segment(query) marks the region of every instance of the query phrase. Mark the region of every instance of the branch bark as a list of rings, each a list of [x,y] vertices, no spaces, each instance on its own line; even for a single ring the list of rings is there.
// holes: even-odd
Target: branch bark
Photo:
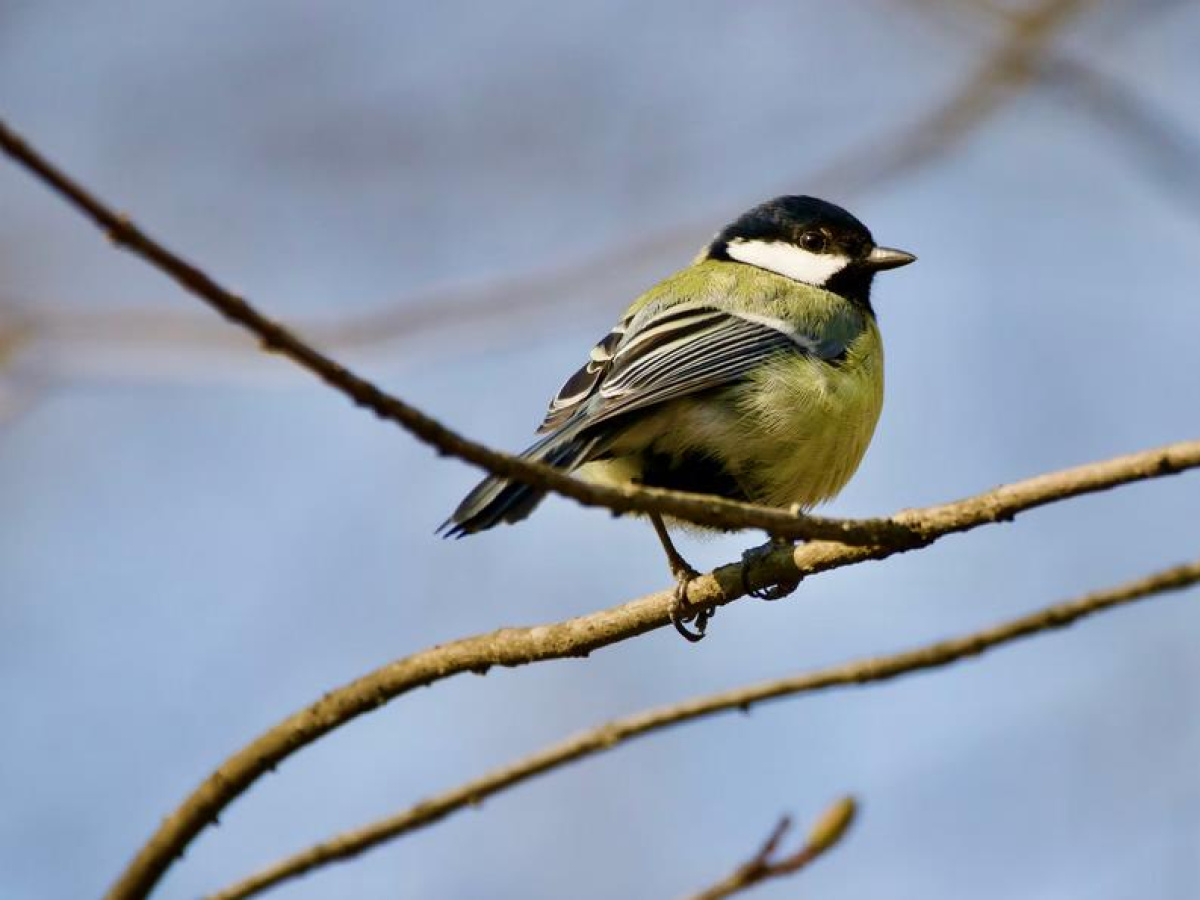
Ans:
[[[1200,465],[1200,441],[1187,442],[1029,480],[959,502],[880,519],[853,521],[812,517],[705,496],[637,488],[590,486],[552,469],[498,452],[459,436],[425,414],[356,375],[311,346],[151,238],[53,166],[1,121],[0,148],[109,234],[112,240],[154,265],[219,312],[258,336],[266,350],[283,354],[361,406],[407,430],[442,453],[459,457],[493,472],[618,512],[657,512],[720,528],[760,528],[776,536],[818,539],[798,550],[772,553],[746,574],[741,566],[727,566],[690,584],[689,601],[700,606],[721,605],[742,596],[744,589],[791,582],[806,575],[927,545],[943,535],[1010,518],[1023,509],[1132,481],[1164,475]],[[668,621],[671,592],[662,592],[618,607],[552,625],[509,629],[456,641],[398,661],[333,692],[314,705],[286,719],[229,759],[168,817],[112,889],[112,899],[145,896],[174,859],[218,812],[264,773],[301,746],[406,691],[464,671],[578,655],[662,626]]]
[[[754,857],[739,866],[722,880],[691,896],[688,900],[722,900],[768,880],[793,874],[807,867],[842,840],[857,814],[857,806],[853,798],[847,796],[839,799],[827,809],[813,826],[804,844],[789,856],[775,858],[779,845],[791,826],[791,819],[784,815]]]
[[[433,824],[451,814],[540,775],[600,753],[647,734],[724,713],[749,710],[755,704],[845,686],[873,683],[948,665],[1018,640],[1065,627],[1082,619],[1141,600],[1184,589],[1200,582],[1200,559],[1143,578],[1051,606],[974,633],[887,656],[863,659],[659,707],[604,723],[421,802],[397,814],[331,838],[269,866],[244,879],[209,896],[208,900],[244,900],[273,886],[326,865],[350,859],[379,844]]]
[[[835,162],[819,176],[819,180],[848,192],[861,190],[933,162],[960,143],[1025,88],[1037,82],[1041,74],[1039,64],[1065,26],[1095,4],[1093,0],[1043,0],[1043,2],[1004,18],[1007,33],[996,49],[946,102],[932,110],[914,126]]]
[[[392,663],[326,694],[318,701],[278,723],[220,764],[162,823],[109,892],[109,900],[143,898],[197,834],[250,785],[296,751],[329,732],[411,690],[466,672],[485,673],[492,666],[512,667],[553,659],[587,656],[592,651],[669,624],[674,592],[671,588],[612,608],[561,622],[521,628],[506,628],[436,646]],[[920,524],[923,546],[949,534],[1012,518],[1018,511],[1113,484],[1153,477],[1200,465],[1200,440],[1042,476],[956,503],[899,514],[909,522]],[[757,588],[796,582],[806,576],[872,559],[882,559],[911,547],[886,546],[864,547],[821,541],[772,552],[748,567],[731,563],[689,583],[688,600],[699,607],[722,606]]]
[[[1058,34],[1093,3],[1076,0],[1047,0],[1027,11],[1005,11],[999,21],[1004,32],[994,52],[964,79],[961,88],[909,123],[878,136],[811,172],[790,174],[773,189],[784,193],[797,183],[810,184],[812,192],[848,197],[924,167],[953,150],[1023,92],[1048,76],[1041,62]],[[354,318],[306,323],[305,332],[318,346],[344,353],[436,329],[463,325],[512,327],[515,318],[527,328],[536,316],[544,318],[548,308],[570,311],[574,285],[602,282],[614,272],[642,269],[659,257],[688,252],[711,228],[710,220],[685,222],[610,248],[581,261],[480,286],[437,290]],[[210,331],[200,322],[159,310],[112,310],[96,313],[79,309],[53,309],[42,302],[22,306],[18,312],[34,321],[41,337],[119,343],[123,353],[142,342],[160,349],[164,336],[176,345],[205,349],[241,348],[242,344],[221,340],[221,332]]]
[[[567,496],[586,506],[600,506],[617,513],[657,513],[722,530],[760,529],[777,538],[836,541],[844,544],[909,549],[928,543],[928,534],[903,516],[857,520],[835,519],[714,497],[631,485],[617,486],[585,483],[546,465],[500,452],[463,437],[402,400],[387,393],[325,355],[141,231],[128,217],[115,212],[51,163],[0,120],[0,148],[107,233],[114,243],[135,253],[230,320],[256,335],[267,352],[277,352],[309,371],[356,404],[401,427],[442,454],[454,456],[498,475]]]
[[[216,282],[213,278],[144,233],[128,216],[117,213],[40,154],[4,122],[0,120],[0,149],[107,233],[111,242],[137,255],[231,321],[255,335],[266,351],[282,354],[376,416],[396,424],[443,455],[454,456],[495,474],[569,497],[586,506],[602,506],[616,513],[658,513],[719,529],[757,528],[781,538],[837,540],[848,544],[909,543],[915,538],[902,525],[885,520],[835,520],[702,495],[633,486],[608,486],[585,483],[551,467],[500,452],[459,435],[421,411],[342,366]]]

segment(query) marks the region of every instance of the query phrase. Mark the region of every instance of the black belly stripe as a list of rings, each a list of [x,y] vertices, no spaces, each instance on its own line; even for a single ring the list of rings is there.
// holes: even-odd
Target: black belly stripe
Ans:
[[[643,474],[640,482],[648,486],[674,490],[711,494],[731,499],[750,502],[751,498],[746,494],[737,480],[720,461],[700,453],[668,454],[645,451],[640,454]]]

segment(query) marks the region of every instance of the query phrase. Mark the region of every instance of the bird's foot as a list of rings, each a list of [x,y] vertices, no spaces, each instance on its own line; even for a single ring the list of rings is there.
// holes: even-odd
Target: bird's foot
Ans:
[[[697,642],[704,639],[708,622],[715,614],[715,606],[693,607],[688,598],[688,586],[700,574],[689,566],[679,566],[672,571],[677,580],[670,612],[670,619],[677,632],[690,642]],[[695,623],[694,629],[689,627],[691,622]]]
[[[747,594],[761,600],[772,601],[781,599],[795,591],[799,584],[799,579],[782,582],[760,588],[751,588],[750,583],[750,575],[754,566],[759,564],[768,556],[775,551],[792,546],[792,542],[773,538],[764,544],[743,552],[741,576],[743,590]]]

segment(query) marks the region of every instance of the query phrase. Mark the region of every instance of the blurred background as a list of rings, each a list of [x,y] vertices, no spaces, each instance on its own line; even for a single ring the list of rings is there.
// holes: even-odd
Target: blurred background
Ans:
[[[0,110],[16,129],[164,241],[390,389],[472,436],[511,450],[526,445],[549,397],[634,294],[681,265],[731,216],[776,193],[815,193],[852,208],[883,242],[917,252],[920,264],[879,279],[876,302],[889,353],[888,402],[865,465],[829,514],[872,515],[950,499],[1043,471],[1196,436],[1200,402],[1199,6],[1184,2],[799,2],[358,3],[0,1]],[[394,658],[464,634],[579,615],[666,587],[670,580],[649,526],[551,499],[525,525],[454,543],[431,534],[478,474],[428,450],[252,344],[7,163],[0,167],[0,691],[0,898],[97,897],[168,810],[233,749],[322,693]],[[705,885],[751,854],[783,811],[807,821],[841,792],[859,795],[864,813],[847,842],[803,876],[764,887],[756,897],[1193,898],[1200,895],[1200,607],[1194,592],[1132,608],[935,673],[785,702],[663,733],[536,781],[432,828],[277,890],[278,897],[673,897]],[[323,837],[398,809],[583,727],[651,705],[959,633],[1196,555],[1200,478],[1187,475],[1063,504],[908,555],[815,578],[784,603],[736,603],[694,647],[667,629],[578,660],[457,679],[404,698],[303,751],[236,803],[167,876],[158,896],[190,899]],[[759,535],[681,544],[703,569],[732,560]]]

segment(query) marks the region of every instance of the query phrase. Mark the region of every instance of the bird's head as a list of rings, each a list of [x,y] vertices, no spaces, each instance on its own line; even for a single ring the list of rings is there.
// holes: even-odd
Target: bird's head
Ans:
[[[866,226],[843,208],[810,196],[782,196],[761,204],[745,213],[723,229],[708,247],[706,258],[749,264],[797,281],[837,293],[868,308],[871,283],[875,272],[907,265],[917,258],[905,251],[878,246]]]

